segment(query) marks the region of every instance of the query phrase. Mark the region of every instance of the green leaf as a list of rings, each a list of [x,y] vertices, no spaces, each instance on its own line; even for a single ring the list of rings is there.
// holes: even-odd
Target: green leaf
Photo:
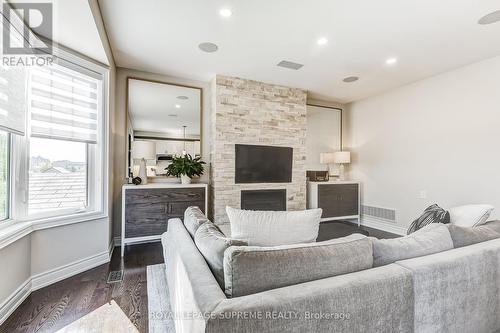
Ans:
[[[187,154],[183,156],[174,157],[171,164],[165,169],[168,176],[180,177],[181,175],[185,175],[192,179],[195,176],[201,176],[204,171],[204,164],[207,164],[203,161],[201,161],[201,157],[199,156],[193,159],[190,154]]]

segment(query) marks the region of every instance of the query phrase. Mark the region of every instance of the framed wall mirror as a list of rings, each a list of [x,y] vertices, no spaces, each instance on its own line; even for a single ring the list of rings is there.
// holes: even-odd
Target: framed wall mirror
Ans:
[[[129,77],[127,81],[127,146],[128,158],[127,165],[129,177],[137,176],[139,169],[138,151],[133,152],[134,141],[143,141],[148,143],[149,153],[145,156],[148,178],[156,179],[166,177],[165,168],[170,164],[173,157],[187,153],[194,157],[202,155],[202,89],[200,88],[142,79]]]
[[[339,169],[337,165],[331,165],[330,168],[326,165],[321,163],[320,158],[320,154],[326,152],[342,151],[342,109],[317,105],[307,104],[307,125],[306,148],[307,153],[306,158],[306,169],[312,171],[319,171],[330,170],[330,175],[335,176],[339,174]]]

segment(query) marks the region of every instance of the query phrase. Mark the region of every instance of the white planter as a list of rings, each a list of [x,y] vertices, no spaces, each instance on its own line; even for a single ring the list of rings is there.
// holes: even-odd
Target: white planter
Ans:
[[[181,184],[191,184],[191,178],[185,175],[181,175]]]

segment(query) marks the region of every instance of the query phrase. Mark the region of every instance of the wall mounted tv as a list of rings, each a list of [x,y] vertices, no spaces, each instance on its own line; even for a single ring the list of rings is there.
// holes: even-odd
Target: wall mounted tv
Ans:
[[[282,147],[268,146],[235,144],[235,183],[290,183],[292,179],[293,148],[289,147]]]

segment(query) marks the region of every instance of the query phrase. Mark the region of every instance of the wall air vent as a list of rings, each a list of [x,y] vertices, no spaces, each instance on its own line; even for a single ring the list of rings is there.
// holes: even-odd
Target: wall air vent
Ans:
[[[390,209],[372,206],[362,205],[362,215],[365,216],[375,217],[376,218],[385,220],[391,222],[396,222],[396,212],[394,209]]]
[[[303,65],[301,64],[296,63],[284,60],[281,60],[277,65],[277,66],[289,69],[296,70],[297,70],[303,67]]]

